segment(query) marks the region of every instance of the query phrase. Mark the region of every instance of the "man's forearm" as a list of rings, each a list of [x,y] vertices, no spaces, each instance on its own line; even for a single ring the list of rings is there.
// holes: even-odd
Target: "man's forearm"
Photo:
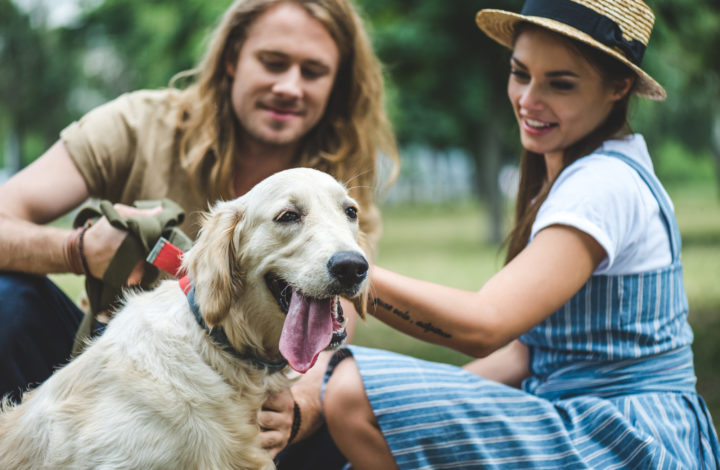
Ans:
[[[50,226],[43,226],[0,214],[0,265],[0,271],[14,271],[38,274],[69,272],[70,268],[65,253],[65,247],[71,230]]]

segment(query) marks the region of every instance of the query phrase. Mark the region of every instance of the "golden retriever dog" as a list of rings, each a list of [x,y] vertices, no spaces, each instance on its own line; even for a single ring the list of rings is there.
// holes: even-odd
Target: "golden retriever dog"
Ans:
[[[259,445],[258,412],[269,394],[290,386],[289,366],[302,373],[311,367],[320,351],[340,345],[345,338],[344,321],[338,296],[357,297],[365,287],[368,264],[359,243],[358,208],[343,186],[326,173],[304,168],[283,171],[267,178],[242,197],[214,205],[207,216],[194,246],[183,257],[182,266],[188,276],[185,290],[177,280],[165,280],[151,291],[129,294],[102,336],[94,340],[83,354],[59,370],[35,390],[26,393],[20,405],[4,404],[0,420],[0,469],[275,469],[270,457]]]

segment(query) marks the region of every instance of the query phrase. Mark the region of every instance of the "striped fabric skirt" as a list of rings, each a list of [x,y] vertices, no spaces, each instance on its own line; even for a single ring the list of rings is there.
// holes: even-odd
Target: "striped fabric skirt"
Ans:
[[[353,346],[348,347],[361,372],[366,392],[384,435],[400,469],[557,469],[670,468],[717,469],[717,440],[702,399],[694,393],[659,392],[634,394],[608,398],[585,396],[549,401],[517,389],[484,379],[451,365],[429,362],[385,351]]]

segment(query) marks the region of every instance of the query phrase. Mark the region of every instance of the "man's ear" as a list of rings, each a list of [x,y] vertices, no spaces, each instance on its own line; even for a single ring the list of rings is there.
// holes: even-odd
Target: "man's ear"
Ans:
[[[195,290],[195,300],[208,326],[213,327],[222,322],[229,312],[232,300],[238,296],[240,287],[234,278],[237,273],[238,256],[236,244],[240,242],[240,233],[242,226],[244,210],[238,201],[218,202],[206,217],[195,245],[186,254],[183,261],[184,268],[191,277]]]

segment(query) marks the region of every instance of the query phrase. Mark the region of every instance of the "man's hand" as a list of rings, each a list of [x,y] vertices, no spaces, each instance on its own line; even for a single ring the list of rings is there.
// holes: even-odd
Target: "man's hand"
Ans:
[[[89,274],[98,279],[102,279],[113,257],[126,237],[128,233],[111,226],[106,218],[102,217],[86,231],[83,239],[84,243],[83,251],[89,267]],[[141,209],[121,204],[115,204],[114,207],[122,217],[155,216],[163,210],[160,206],[150,209]],[[144,272],[144,260],[140,260],[133,269],[128,277],[127,286],[138,285],[142,280]]]
[[[271,396],[263,405],[258,418],[258,422],[261,429],[261,446],[268,451],[273,458],[283,449],[287,446],[290,436],[293,423],[293,411],[295,402],[289,388]]]

